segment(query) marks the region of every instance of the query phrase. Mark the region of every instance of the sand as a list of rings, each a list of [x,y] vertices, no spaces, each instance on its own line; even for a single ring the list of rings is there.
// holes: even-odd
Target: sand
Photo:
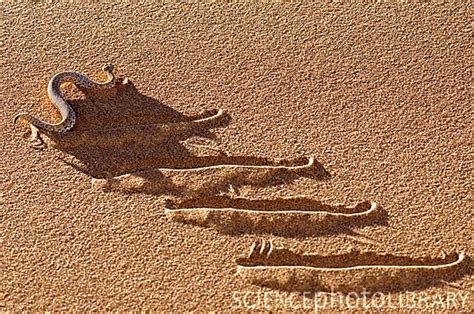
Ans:
[[[2,103],[1,210],[2,264],[0,310],[121,310],[142,309],[176,311],[191,310],[314,310],[303,306],[301,294],[251,284],[238,277],[236,259],[247,254],[250,246],[258,238],[272,239],[274,244],[300,254],[337,255],[355,251],[410,257],[416,261],[461,251],[473,256],[472,192],[473,110],[470,93],[472,29],[472,4],[332,4],[320,5],[270,4],[175,4],[159,5],[23,4],[1,3],[1,93]],[[386,212],[386,219],[310,235],[258,234],[258,230],[227,233],[218,228],[168,219],[165,213],[166,202],[220,196],[254,199],[305,198],[326,204],[352,206],[361,202],[377,202]],[[36,114],[51,122],[58,118],[46,96],[47,81],[57,72],[73,69],[101,80],[103,63],[114,63],[116,74],[133,82],[101,93],[67,86],[63,90],[79,115],[75,131],[104,129],[144,123],[167,123],[169,129],[93,134],[81,139],[49,139],[48,149],[36,150],[28,146],[27,125],[12,126],[12,117],[20,111]],[[468,271],[454,279],[441,277],[436,283],[424,284],[421,278],[409,290],[417,297],[431,298],[416,309],[473,310],[473,275]],[[298,166],[312,156],[318,164],[313,173],[297,174],[286,171],[219,169],[180,173],[161,171],[155,168],[200,167],[224,163]],[[222,108],[225,118],[203,129],[174,129],[169,124],[212,115]],[[271,302],[265,305],[257,296],[273,293],[286,300],[293,296],[296,304]],[[116,189],[106,182],[123,175],[132,176]],[[398,300],[408,293],[402,290],[389,294]],[[455,303],[445,303],[447,296],[456,296]],[[393,308],[406,309],[406,304],[397,302]],[[333,311],[348,304],[335,302]]]

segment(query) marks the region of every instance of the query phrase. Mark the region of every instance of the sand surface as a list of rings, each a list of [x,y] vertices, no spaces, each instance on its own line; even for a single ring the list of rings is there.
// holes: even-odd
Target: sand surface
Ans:
[[[123,310],[127,309],[202,310],[273,309],[255,301],[258,293],[277,291],[250,284],[236,276],[236,259],[247,253],[251,244],[262,236],[289,250],[306,254],[333,255],[355,250],[420,258],[440,258],[443,252],[463,251],[473,256],[473,142],[473,110],[470,86],[472,67],[472,5],[466,4],[381,4],[368,6],[343,4],[317,5],[269,4],[149,5],[1,4],[1,197],[1,265],[0,304],[2,310]],[[236,233],[168,219],[165,215],[165,202],[221,195],[255,199],[277,199],[283,197],[305,197],[321,203],[353,205],[365,201],[376,201],[386,211],[386,221],[374,221],[326,233],[298,236],[259,234],[257,229],[247,233],[244,226]],[[66,148],[33,149],[28,146],[27,125],[12,126],[12,116],[21,111],[36,114],[47,120],[58,119],[45,93],[48,80],[57,72],[73,69],[101,80],[103,63],[114,63],[116,75],[133,83],[100,93],[80,91],[71,85],[64,88],[78,115],[77,131],[148,123],[186,122],[193,117],[211,115],[222,108],[225,118],[203,130],[168,131],[160,139],[150,130],[127,135],[128,142],[121,143],[122,133],[92,135]],[[210,169],[194,173],[171,173],[154,168],[201,167],[223,163],[295,165],[314,156],[320,175],[264,172],[258,170]],[[463,311],[472,310],[473,275],[468,272],[453,281],[442,277],[438,283],[413,288],[414,293],[444,298],[449,293],[469,295]],[[108,190],[103,180],[141,170],[145,171]],[[247,308],[241,298],[246,292],[252,299]],[[279,305],[281,309],[291,310],[288,304]],[[454,309],[461,310],[459,298]]]

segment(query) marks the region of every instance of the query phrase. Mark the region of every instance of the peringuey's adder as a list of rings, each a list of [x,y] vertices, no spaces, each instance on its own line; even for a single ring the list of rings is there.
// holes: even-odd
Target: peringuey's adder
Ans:
[[[115,78],[112,65],[107,64],[103,66],[102,70],[106,73],[108,77],[107,81],[100,83],[89,79],[86,75],[73,71],[67,71],[56,74],[50,81],[48,85],[48,95],[52,103],[59,111],[63,119],[58,123],[48,123],[33,115],[22,113],[17,114],[14,118],[14,123],[20,120],[25,120],[35,127],[40,130],[51,132],[62,133],[66,132],[75,126],[76,116],[72,107],[61,94],[60,89],[61,84],[67,82],[71,82],[78,86],[85,88],[95,88],[104,89],[113,87],[115,84]]]

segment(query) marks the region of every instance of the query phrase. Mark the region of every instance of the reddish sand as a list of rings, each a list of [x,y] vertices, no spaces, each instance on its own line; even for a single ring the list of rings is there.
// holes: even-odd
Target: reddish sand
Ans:
[[[415,260],[440,259],[444,251],[474,254],[472,189],[473,109],[470,92],[472,65],[472,4],[297,5],[293,4],[171,4],[166,5],[2,4],[1,33],[2,152],[1,163],[1,251],[0,310],[120,310],[143,309],[175,311],[193,310],[312,310],[299,294],[251,284],[237,276],[237,259],[247,254],[251,244],[258,238],[273,239],[273,244],[301,254],[338,255],[356,251],[409,257]],[[386,218],[309,234],[258,234],[254,223],[251,233],[240,220],[238,232],[229,233],[210,225],[187,223],[165,217],[166,203],[222,195],[252,199],[307,198],[324,204],[349,206],[372,200],[384,209]],[[64,92],[79,116],[73,132],[148,123],[184,121],[222,108],[226,117],[204,129],[146,129],[131,134],[113,133],[93,134],[83,140],[51,139],[47,150],[29,148],[25,123],[14,127],[11,120],[18,111],[36,114],[49,121],[58,119],[45,93],[48,80],[57,72],[72,69],[101,80],[103,63],[114,63],[117,76],[128,77],[133,84],[119,85],[109,92],[82,91],[67,85]],[[454,278],[441,276],[437,281],[419,279],[408,290],[418,299],[426,297],[429,301],[416,303],[417,309],[473,310],[473,274],[469,268]],[[202,167],[223,163],[302,165],[308,157],[315,157],[314,173],[229,168],[177,173],[155,168]],[[262,302],[265,293],[297,303]],[[121,181],[109,178],[141,170],[145,171]],[[389,294],[398,300],[408,295],[403,289]],[[405,309],[407,304],[393,301],[392,307]],[[336,301],[333,311],[349,305]],[[375,302],[387,300],[383,289]]]

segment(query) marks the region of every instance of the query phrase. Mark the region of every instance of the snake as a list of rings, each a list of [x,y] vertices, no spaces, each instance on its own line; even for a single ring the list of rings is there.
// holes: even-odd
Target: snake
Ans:
[[[52,103],[61,114],[62,120],[57,123],[50,123],[43,120],[36,116],[25,113],[16,114],[13,120],[14,124],[22,120],[26,121],[37,128],[44,131],[59,133],[64,133],[73,128],[76,122],[76,115],[71,105],[69,104],[61,93],[60,88],[62,83],[71,82],[77,86],[89,89],[93,88],[102,89],[112,88],[115,84],[116,79],[113,70],[113,65],[107,64],[102,67],[102,69],[107,75],[107,80],[103,82],[97,82],[89,78],[85,75],[75,71],[66,71],[58,73],[49,81],[48,88],[48,96]]]

